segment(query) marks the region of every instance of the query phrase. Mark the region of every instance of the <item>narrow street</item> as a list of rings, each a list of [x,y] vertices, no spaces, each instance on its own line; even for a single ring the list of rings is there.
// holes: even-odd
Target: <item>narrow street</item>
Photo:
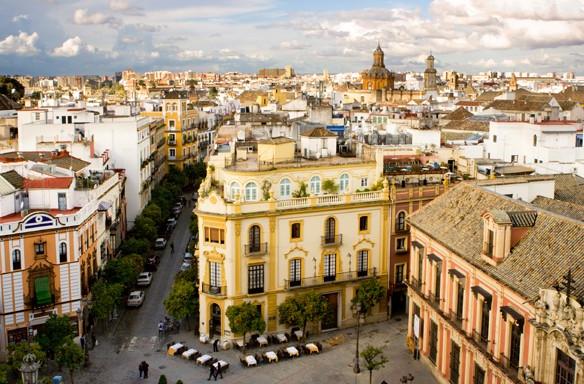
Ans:
[[[139,308],[127,308],[123,309],[118,320],[112,323],[106,335],[98,336],[98,346],[90,352],[90,366],[79,373],[77,383],[89,383],[93,384],[121,382],[131,382],[136,376],[138,361],[134,364],[133,359],[143,359],[159,350],[161,342],[158,338],[158,323],[165,315],[163,302],[169,291],[182,262],[183,256],[191,235],[189,229],[190,217],[193,207],[187,199],[187,204],[177,219],[177,225],[168,241],[166,248],[162,251],[157,251],[161,259],[150,286],[145,289],[146,294],[144,304]],[[171,255],[170,245],[174,241],[175,255]],[[111,377],[110,374],[120,374],[120,367],[123,377]]]

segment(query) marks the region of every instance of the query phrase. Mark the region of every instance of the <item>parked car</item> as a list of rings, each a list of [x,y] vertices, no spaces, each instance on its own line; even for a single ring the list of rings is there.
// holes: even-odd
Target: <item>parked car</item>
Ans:
[[[185,271],[191,268],[192,264],[189,262],[184,262],[181,264],[180,271]]]
[[[186,251],[183,257],[183,262],[187,262],[192,263],[193,259],[193,255],[191,253],[187,252]]]
[[[171,228],[172,231],[176,226],[177,224],[177,220],[174,218],[171,218],[167,219],[167,228]]]
[[[157,270],[157,267],[160,261],[160,259],[158,256],[154,255],[151,255],[146,261],[145,266],[145,270],[149,272],[153,272]]]
[[[151,272],[144,272],[140,273],[137,279],[137,285],[140,286],[148,286],[150,285],[152,281],[153,275]]]
[[[166,239],[162,238],[157,238],[155,241],[155,249],[163,249],[166,247],[167,241]]]
[[[173,215],[176,217],[177,217],[181,214],[182,210],[182,205],[178,204],[180,205],[175,205],[172,210]]]
[[[138,291],[132,291],[129,295],[127,299],[126,305],[129,307],[140,307],[143,303],[145,296],[145,295],[144,291],[136,290]]]

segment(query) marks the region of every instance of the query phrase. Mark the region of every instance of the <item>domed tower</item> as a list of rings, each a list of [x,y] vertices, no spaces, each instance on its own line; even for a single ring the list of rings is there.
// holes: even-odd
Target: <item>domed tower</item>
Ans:
[[[394,81],[393,73],[392,73],[384,66],[384,53],[380,46],[379,42],[377,47],[373,53],[373,63],[370,69],[362,72],[361,75],[363,83],[362,89],[367,90],[389,90],[393,89]]]
[[[424,91],[432,91],[437,90],[436,75],[437,71],[434,67],[434,57],[431,53],[426,59],[426,68],[424,72]]]
[[[376,67],[381,67],[385,68],[384,61],[384,53],[380,46],[379,41],[377,47],[373,53],[373,66]]]

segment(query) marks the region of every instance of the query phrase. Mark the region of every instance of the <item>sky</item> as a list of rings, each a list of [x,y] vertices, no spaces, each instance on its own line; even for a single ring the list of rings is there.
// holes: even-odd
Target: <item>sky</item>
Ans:
[[[299,73],[321,73],[325,68],[331,73],[360,71],[371,66],[371,55],[379,40],[385,53],[385,65],[396,72],[423,70],[424,59],[430,52],[435,56],[437,69],[473,73],[490,70],[546,73],[551,71],[584,73],[584,0],[407,0],[402,1],[376,0],[138,0],[0,0],[0,73],[40,75],[87,74],[110,74],[130,68],[140,72],[155,70],[231,71],[256,72],[259,68],[291,66]]]

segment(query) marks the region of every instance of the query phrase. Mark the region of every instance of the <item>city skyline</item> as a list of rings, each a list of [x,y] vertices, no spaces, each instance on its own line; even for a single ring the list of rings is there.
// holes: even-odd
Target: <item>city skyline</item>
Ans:
[[[291,65],[300,73],[315,73],[327,69],[331,72],[358,72],[370,66],[371,53],[379,40],[385,52],[386,66],[395,71],[422,70],[424,59],[430,51],[436,56],[439,70],[455,70],[474,73],[488,70],[544,73],[552,71],[581,73],[584,68],[584,55],[578,52],[584,43],[584,2],[557,1],[479,2],[459,0],[403,1],[324,2],[256,0],[242,2],[223,0],[214,2],[169,0],[165,2],[125,0],[35,0],[17,3],[3,0],[6,10],[0,19],[0,73],[38,75],[85,74],[107,74],[129,68],[139,71],[160,70],[230,71],[253,72],[260,68]]]

